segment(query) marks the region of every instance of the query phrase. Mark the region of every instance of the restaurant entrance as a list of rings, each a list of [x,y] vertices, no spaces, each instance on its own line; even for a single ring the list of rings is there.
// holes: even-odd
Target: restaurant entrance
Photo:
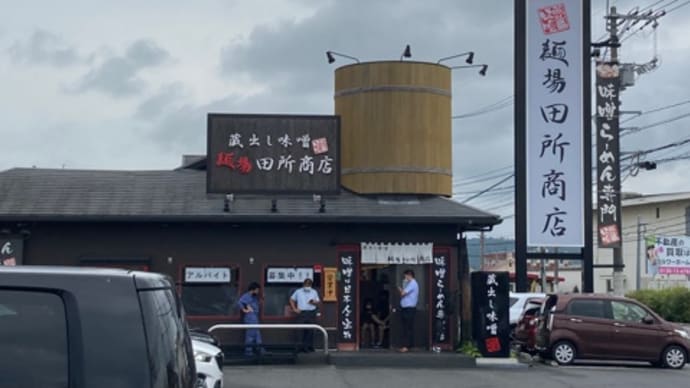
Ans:
[[[400,294],[397,288],[402,286],[403,274],[408,268],[414,271],[419,287],[419,297],[415,321],[415,348],[427,349],[429,345],[429,316],[428,271],[429,265],[396,265],[362,264],[359,287],[361,297],[358,304],[360,321],[359,336],[360,349],[376,348],[385,349],[396,349],[402,346],[401,341],[403,332],[400,308]],[[367,311],[367,305],[371,305],[373,313],[386,324],[382,326],[371,320]]]

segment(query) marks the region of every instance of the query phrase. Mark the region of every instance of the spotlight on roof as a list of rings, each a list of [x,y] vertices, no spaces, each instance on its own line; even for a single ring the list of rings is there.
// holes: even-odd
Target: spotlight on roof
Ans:
[[[455,66],[450,68],[453,70],[457,69],[476,68],[480,68],[479,73],[482,76],[486,76],[487,71],[488,69],[488,65],[486,64],[479,64],[477,65],[471,65]]]
[[[409,44],[407,45],[406,45],[405,49],[400,58],[401,62],[403,59],[404,58],[409,58],[412,56],[411,53],[411,49]]]
[[[437,62],[439,64],[445,61],[465,56],[467,56],[465,63],[472,65],[474,57],[474,53],[473,51],[469,51],[467,52],[466,52],[439,59]]]
[[[336,60],[335,56],[337,56],[349,59],[357,63],[360,63],[359,59],[355,57],[340,53],[332,51],[327,51],[326,54],[328,63],[331,64],[335,62]]]

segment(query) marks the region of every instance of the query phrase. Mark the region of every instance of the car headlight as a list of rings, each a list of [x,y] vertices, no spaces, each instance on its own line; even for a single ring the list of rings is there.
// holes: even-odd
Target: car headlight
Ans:
[[[196,361],[203,362],[207,363],[211,361],[213,357],[212,355],[202,351],[196,350],[194,352],[194,356]]]
[[[686,330],[678,329],[674,329],[674,332],[680,336],[685,339],[690,339],[690,335]]]

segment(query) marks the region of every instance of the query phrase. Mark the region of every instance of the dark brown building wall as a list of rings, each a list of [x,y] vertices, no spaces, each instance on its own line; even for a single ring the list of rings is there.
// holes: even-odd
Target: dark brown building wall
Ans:
[[[319,264],[325,267],[337,267],[338,246],[357,245],[361,242],[433,242],[436,247],[450,247],[452,270],[457,270],[456,228],[451,225],[397,225],[383,224],[369,225],[347,224],[250,224],[234,225],[217,223],[189,224],[103,223],[36,223],[28,226],[31,235],[25,242],[24,263],[28,265],[84,265],[84,259],[147,259],[151,271],[167,274],[179,282],[182,267],[186,265],[230,265],[239,269],[239,288],[241,293],[252,280],[262,283],[265,266],[311,266]],[[333,329],[331,338],[335,337],[337,318],[337,303],[324,303],[320,325]],[[290,338],[286,333],[263,331],[264,343],[284,342]],[[189,325],[205,328],[221,321],[214,319],[198,319],[191,317]],[[241,342],[241,332],[221,336],[224,342],[234,341]],[[454,294],[457,289],[457,276],[450,276],[450,289]],[[455,334],[455,319],[451,319],[451,333]],[[239,322],[238,316],[232,321]],[[250,258],[255,258],[251,265]]]

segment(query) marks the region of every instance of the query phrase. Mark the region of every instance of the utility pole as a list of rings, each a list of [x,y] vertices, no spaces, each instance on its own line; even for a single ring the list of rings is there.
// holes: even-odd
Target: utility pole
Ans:
[[[552,290],[556,293],[559,293],[559,264],[560,260],[556,258],[554,261],[554,266],[555,264],[554,271],[554,284],[554,290]],[[555,248],[554,253],[558,254],[558,248]]]
[[[620,247],[613,248],[613,282],[614,294],[621,297],[625,292],[624,285],[624,261],[622,248],[623,246],[623,240],[621,235]],[[619,18],[617,12],[617,8],[614,6],[610,8],[607,27],[609,34],[609,42],[611,42],[611,56],[610,61],[614,64],[618,64],[618,49],[619,45],[618,30],[618,22]],[[616,128],[619,128],[620,120],[620,115],[616,114],[615,119],[617,123]],[[618,100],[618,106],[620,106],[620,95],[616,96]],[[617,170],[620,171],[620,162],[618,161],[619,166]],[[622,195],[622,192],[617,194]]]
[[[485,238],[484,231],[480,231],[480,268],[482,268],[482,270],[486,270],[485,255]]]
[[[642,255],[642,251],[641,245],[644,242],[643,237],[643,227],[646,227],[646,224],[641,222],[641,218],[639,215],[637,218],[637,254],[636,277],[636,290],[641,290],[641,267],[643,262]]]

